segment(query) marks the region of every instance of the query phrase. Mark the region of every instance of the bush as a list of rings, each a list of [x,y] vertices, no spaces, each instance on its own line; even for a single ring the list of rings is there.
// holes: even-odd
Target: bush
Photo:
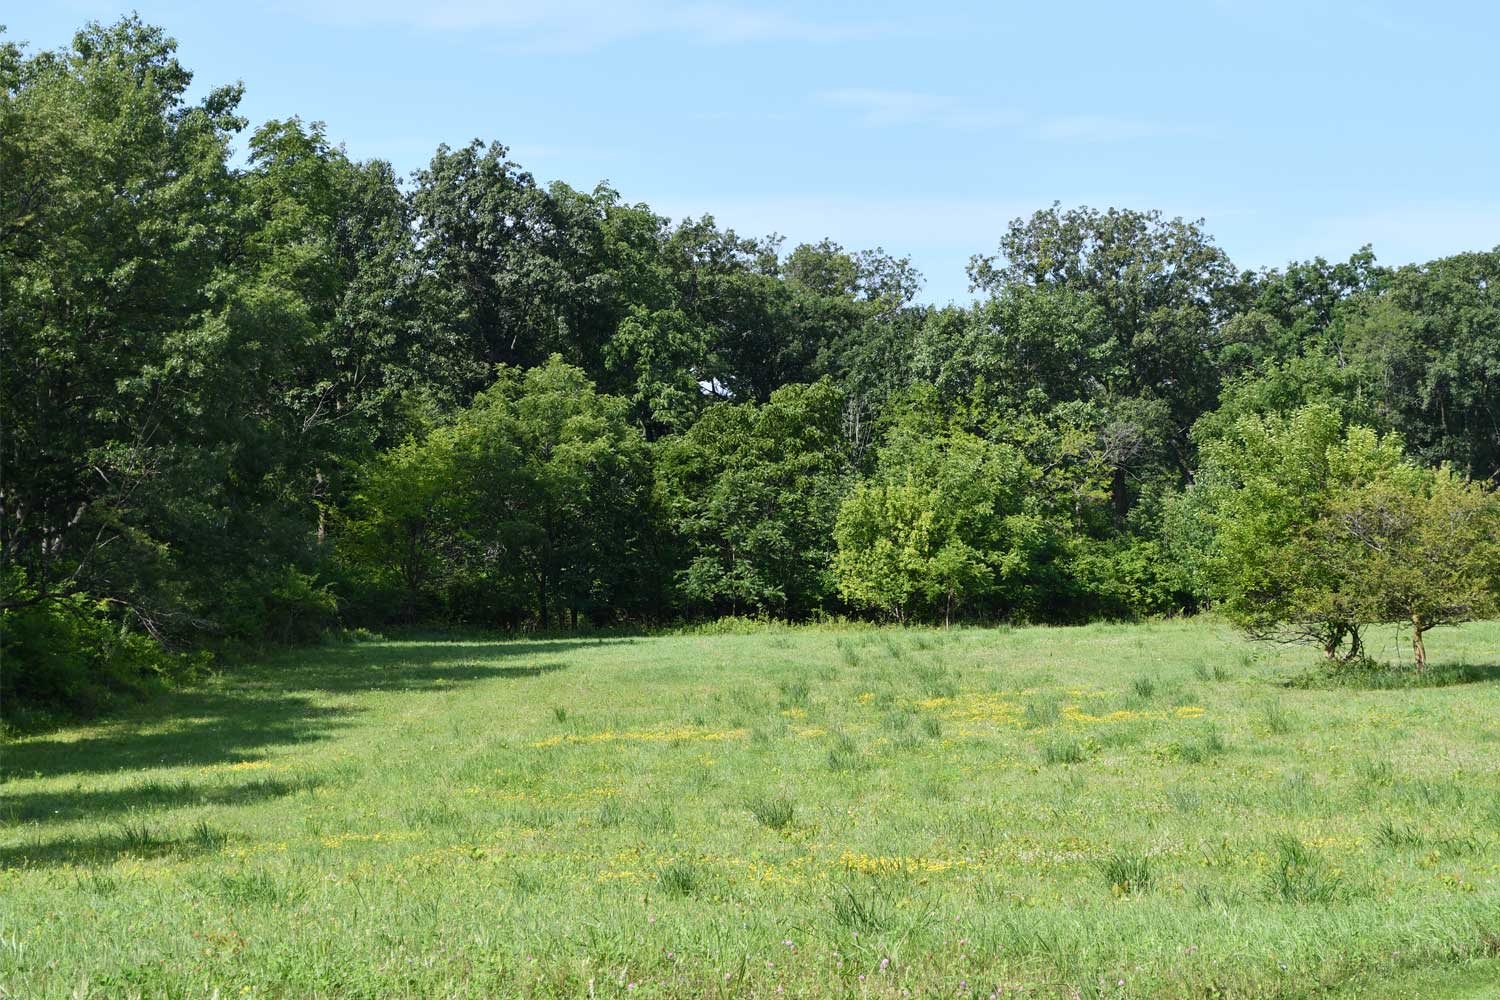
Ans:
[[[7,724],[22,728],[51,714],[94,715],[125,698],[140,697],[162,687],[168,680],[198,671],[207,663],[208,655],[185,656],[168,653],[151,637],[127,629],[103,602],[79,595],[8,609],[0,614],[0,698]],[[20,586],[7,588],[12,601],[26,599]]]
[[[1167,615],[1194,607],[1196,602],[1190,591],[1187,574],[1171,560],[1158,541],[1127,538],[1105,542],[1086,539],[1075,542],[1066,567],[1080,606],[1088,617],[1135,618]]]
[[[285,565],[275,569],[255,572],[235,589],[235,597],[227,604],[236,611],[227,623],[231,632],[238,637],[254,640],[266,640],[289,645],[315,642],[337,621],[338,605],[329,585],[319,585],[315,575],[301,572],[295,566]]]

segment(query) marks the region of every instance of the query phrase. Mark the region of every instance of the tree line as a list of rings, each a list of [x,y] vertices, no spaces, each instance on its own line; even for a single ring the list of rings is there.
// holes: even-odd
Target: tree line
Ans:
[[[753,615],[792,619],[848,614],[897,621],[1007,620],[1074,621],[1186,613],[1214,604],[1258,634],[1312,638],[1337,658],[1357,654],[1363,625],[1400,619],[1415,630],[1490,612],[1499,578],[1494,484],[1500,476],[1500,247],[1392,269],[1365,247],[1347,260],[1241,270],[1198,224],[1143,210],[1048,207],[1009,225],[994,253],[971,260],[972,305],[926,305],[911,262],[884,252],[741,236],[706,217],[673,222],[603,184],[590,191],[537,181],[496,142],[438,147],[427,166],[402,179],[384,160],[355,161],[316,124],[290,117],[247,130],[236,85],[188,98],[191,77],[164,31],[133,18],[86,27],[56,52],[0,42],[0,252],[4,362],[0,377],[0,600],[4,607],[2,696],[21,704],[92,706],[221,642],[307,642],[329,629],[443,622],[536,629]]]

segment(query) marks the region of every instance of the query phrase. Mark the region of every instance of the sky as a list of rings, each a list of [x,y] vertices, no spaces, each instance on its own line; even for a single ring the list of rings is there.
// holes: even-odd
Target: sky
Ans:
[[[536,178],[590,189],[600,181],[674,219],[708,213],[744,235],[782,234],[792,244],[828,237],[852,250],[878,247],[911,259],[926,277],[924,301],[967,301],[969,256],[993,253],[1008,221],[1052,204],[1131,207],[1198,219],[1241,267],[1277,266],[1311,257],[1344,258],[1368,242],[1385,264],[1402,264],[1500,244],[1500,3],[1322,2],[1315,0],[1068,3],[706,2],[670,0],[294,0],[257,4],[141,0],[132,8],[173,35],[198,90],[239,79],[247,89],[242,111],[253,123],[295,115],[318,122],[356,158],[384,158],[403,175],[425,164],[438,144],[497,139]],[[45,0],[0,14],[10,36],[36,49],[60,47],[87,20],[113,21],[132,7],[86,0]]]

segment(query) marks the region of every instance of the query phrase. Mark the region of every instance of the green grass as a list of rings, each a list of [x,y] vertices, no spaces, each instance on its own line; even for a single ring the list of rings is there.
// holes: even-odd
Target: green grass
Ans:
[[[903,997],[1154,998],[1493,997],[1500,939],[1500,623],[1433,634],[1436,686],[1311,682],[1306,651],[1254,648],[1206,620],[1137,626],[929,630],[770,628],[757,633],[503,641],[474,638],[338,646],[276,656],[106,724],[26,737],[4,746],[0,805],[0,996],[29,997]]]

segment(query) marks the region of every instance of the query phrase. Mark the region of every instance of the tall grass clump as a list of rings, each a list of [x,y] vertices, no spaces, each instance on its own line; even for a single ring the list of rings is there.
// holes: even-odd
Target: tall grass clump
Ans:
[[[1190,764],[1200,764],[1226,752],[1229,747],[1217,726],[1208,725],[1194,736],[1176,741],[1171,746],[1171,751],[1178,759]]]
[[[795,802],[790,798],[779,795],[760,795],[748,799],[745,806],[760,824],[774,831],[781,831],[791,826],[795,818]]]
[[[1026,700],[1023,709],[1023,717],[1028,728],[1043,728],[1057,723],[1061,716],[1061,707],[1059,699],[1055,696],[1033,695]]]
[[[1282,835],[1273,846],[1273,862],[1265,881],[1266,893],[1272,900],[1290,904],[1318,904],[1330,902],[1338,896],[1341,888],[1341,877],[1327,863],[1318,852],[1293,835]]]
[[[122,853],[147,853],[165,846],[165,842],[146,821],[134,816],[130,816],[116,824],[114,839]]]
[[[889,929],[894,923],[893,903],[876,885],[861,887],[843,885],[836,890],[832,898],[833,919],[841,927],[859,933],[874,933]]]
[[[1042,761],[1048,765],[1077,764],[1085,762],[1092,755],[1092,746],[1085,740],[1073,735],[1064,735],[1044,743],[1041,748]]]
[[[1281,700],[1273,700],[1265,703],[1262,712],[1262,718],[1268,732],[1274,735],[1285,735],[1291,732],[1296,722],[1296,717]]]
[[[1154,881],[1152,862],[1147,854],[1130,851],[1116,851],[1095,861],[1095,868],[1111,892],[1122,896],[1137,895],[1150,891]]]
[[[862,768],[864,762],[856,741],[848,733],[838,732],[832,735],[827,755],[827,764],[831,770],[844,772],[858,770]]]
[[[658,874],[658,883],[664,894],[674,897],[688,897],[698,892],[705,882],[703,874],[697,865],[686,859],[675,859],[662,868]]]
[[[807,681],[801,677],[781,682],[778,687],[779,693],[779,707],[784,710],[791,708],[804,708],[808,705],[810,698],[810,687]]]

